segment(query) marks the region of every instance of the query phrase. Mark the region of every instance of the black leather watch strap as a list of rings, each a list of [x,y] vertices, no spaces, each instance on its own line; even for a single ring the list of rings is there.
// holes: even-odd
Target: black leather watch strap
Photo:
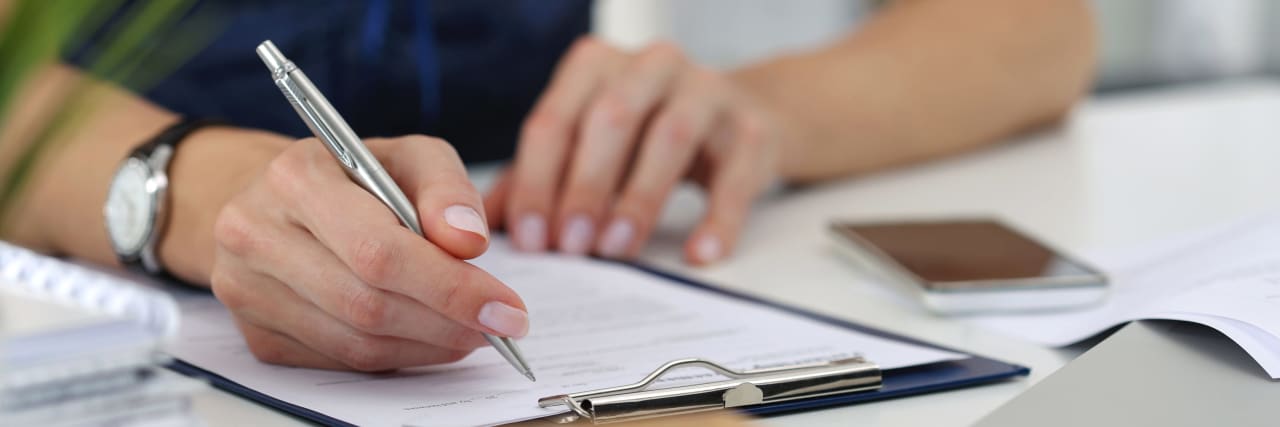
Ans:
[[[222,125],[226,123],[214,119],[185,117],[162,131],[133,150],[131,155],[148,159],[161,147],[169,146],[171,153],[183,141],[193,133],[205,127]],[[158,271],[148,270],[140,256],[127,257],[121,256],[120,261],[122,265],[130,270],[168,280],[174,279],[163,267],[163,263],[158,254],[158,246],[148,249],[156,252],[155,258],[160,265]],[[153,225],[152,233],[160,234],[155,238],[156,246],[163,237],[168,223],[167,214],[161,221]],[[162,198],[164,204],[171,205],[167,196]],[[161,209],[167,212],[171,212],[170,206],[165,206]],[[164,173],[168,174],[168,164]]]
[[[146,154],[148,155],[153,152],[160,146],[168,146],[174,148],[189,135],[202,128],[212,126],[224,125],[225,123],[219,120],[203,118],[184,118],[176,123],[166,128],[154,137],[135,148],[134,152]]]

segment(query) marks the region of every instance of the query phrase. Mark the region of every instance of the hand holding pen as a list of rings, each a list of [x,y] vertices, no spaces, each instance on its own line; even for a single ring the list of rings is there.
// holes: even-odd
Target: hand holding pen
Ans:
[[[483,254],[489,241],[481,200],[453,149],[443,140],[422,136],[363,140],[364,150],[330,137],[354,138],[346,124],[332,121],[337,115],[311,85],[299,71],[288,80],[307,103],[299,111],[312,127],[315,123],[307,115],[329,123],[319,130],[320,140],[309,138],[292,144],[219,213],[214,233],[218,248],[212,279],[213,292],[230,308],[254,355],[266,362],[316,368],[373,371],[456,361],[486,343],[485,333],[503,346],[498,350],[531,377],[510,338],[522,337],[529,330],[525,305],[515,293],[492,276],[463,260]],[[410,217],[421,230],[421,236],[401,221]]]

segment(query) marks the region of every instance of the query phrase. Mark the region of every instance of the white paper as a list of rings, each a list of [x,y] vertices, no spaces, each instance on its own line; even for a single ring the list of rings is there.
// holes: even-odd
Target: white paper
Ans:
[[[491,349],[483,348],[456,364],[410,369],[379,375],[290,368],[261,364],[251,356],[224,309],[210,298],[184,302],[184,328],[170,351],[176,357],[268,395],[357,425],[486,425],[530,419],[561,412],[541,409],[535,404],[540,397],[627,384],[638,380],[661,364],[679,358],[704,357],[737,369],[802,363],[862,355],[887,369],[957,359],[963,355],[887,340],[679,284],[625,266],[565,256],[516,254],[502,241],[495,241],[488,253],[475,262],[518,291],[530,308],[531,334],[518,343],[539,379],[531,384]],[[703,382],[717,377],[704,371],[691,369],[674,372],[662,385]]]
[[[1111,277],[1111,293],[1105,303],[1096,308],[1054,313],[980,316],[973,320],[979,324],[1011,335],[1054,346],[1068,345],[1125,322],[1141,319],[1164,319],[1196,322],[1217,329],[1246,350],[1273,379],[1280,379],[1280,217],[1269,215],[1250,218],[1212,229],[1121,252],[1092,257]]]

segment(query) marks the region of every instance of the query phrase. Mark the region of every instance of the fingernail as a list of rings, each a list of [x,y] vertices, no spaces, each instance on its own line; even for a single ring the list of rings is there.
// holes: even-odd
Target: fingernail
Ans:
[[[527,312],[497,301],[492,301],[485,304],[480,311],[478,317],[478,322],[503,336],[515,338],[521,338],[527,334],[529,325]]]
[[[564,252],[577,255],[586,254],[590,247],[594,231],[591,219],[584,215],[575,215],[567,221],[564,228],[561,233],[559,249]]]
[[[526,214],[518,220],[515,232],[516,243],[519,249],[526,251],[540,251],[544,250],[546,239],[546,223],[542,216],[537,214]]]
[[[603,235],[600,247],[600,251],[603,256],[614,258],[624,256],[631,243],[635,231],[631,221],[620,218],[614,220],[608,227]]]
[[[470,207],[462,205],[452,205],[444,210],[444,216],[446,223],[457,229],[474,233],[488,239],[488,228],[486,223],[477,211]]]
[[[713,235],[709,234],[703,234],[695,244],[695,254],[701,262],[706,263],[713,262],[721,258],[722,253],[722,245],[720,239]]]

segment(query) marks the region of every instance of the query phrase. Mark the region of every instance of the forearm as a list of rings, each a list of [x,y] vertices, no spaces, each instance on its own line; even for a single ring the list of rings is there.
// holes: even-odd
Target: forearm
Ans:
[[[778,111],[793,132],[783,148],[778,170],[789,181],[803,182],[875,170],[969,149],[1062,118],[1088,86],[1094,63],[1091,14],[1084,1],[962,0],[922,0],[893,2],[857,33],[823,50],[780,58],[737,71],[733,77]]]
[[[4,238],[38,250],[85,259],[105,265],[117,264],[107,239],[102,212],[110,179],[129,151],[175,122],[179,117],[120,88],[105,83],[93,83],[86,102],[87,110],[53,141],[54,145],[39,158],[24,190],[6,219]],[[174,275],[193,283],[207,284],[213,256],[212,225],[218,209],[282,148],[288,139],[267,133],[229,128],[208,128],[192,134],[179,148],[170,167],[169,220],[159,247],[161,260]],[[50,101],[85,77],[70,68],[57,65],[40,74],[19,99],[27,113],[16,113],[0,140],[0,168],[9,168],[17,147],[25,144],[56,107]]]

